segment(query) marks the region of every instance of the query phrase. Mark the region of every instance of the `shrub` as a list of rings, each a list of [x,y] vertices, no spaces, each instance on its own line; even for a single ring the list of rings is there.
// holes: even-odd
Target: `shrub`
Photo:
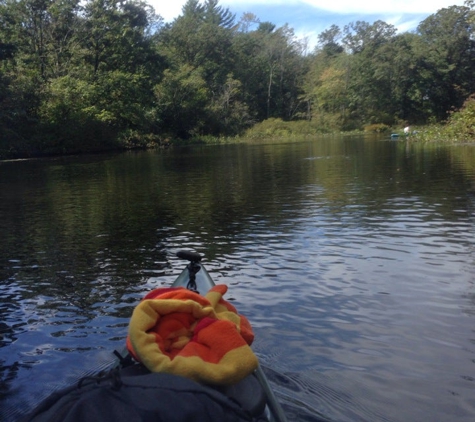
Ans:
[[[387,125],[383,123],[376,123],[378,124],[373,124],[367,125],[364,127],[364,131],[367,132],[382,133],[387,132],[390,130],[390,126]]]
[[[312,136],[318,133],[327,132],[315,121],[302,120],[294,121],[285,121],[279,118],[271,118],[259,123],[247,130],[243,137],[250,139],[273,138],[278,138],[301,137]]]
[[[475,94],[472,94],[464,103],[461,109],[451,113],[450,117],[445,125],[438,125],[434,124],[426,127],[412,138],[418,141],[432,141],[455,142],[471,142],[475,141]]]

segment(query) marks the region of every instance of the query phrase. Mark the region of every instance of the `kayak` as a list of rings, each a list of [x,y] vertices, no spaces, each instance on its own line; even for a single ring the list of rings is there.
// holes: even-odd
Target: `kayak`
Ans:
[[[232,305],[221,299],[220,293],[225,293],[228,286],[216,285],[201,262],[202,257],[197,252],[179,251],[176,256],[187,261],[186,267],[169,288],[156,289],[148,294],[135,309],[130,322],[126,348],[120,352],[113,352],[119,359],[106,370],[80,379],[79,382],[51,395],[21,422],[83,422],[87,415],[87,420],[120,422],[169,420],[178,421],[198,420],[210,422],[239,421],[274,422],[287,422],[287,418],[251,348],[245,340],[248,322],[245,317],[229,311],[237,311]],[[149,362],[141,359],[139,342],[134,336],[134,324],[150,317],[157,324],[151,328],[149,324],[137,337],[145,340],[146,356],[153,362],[161,361],[170,366],[163,370],[150,368]],[[213,317],[202,316],[192,327],[191,339],[177,347],[163,344],[169,340],[179,342],[187,336],[177,335],[184,326],[180,322],[201,312],[209,313],[212,307]],[[220,377],[218,381],[196,378],[196,374],[215,376],[217,372]],[[167,311],[156,319],[153,311],[160,306],[165,306]],[[147,300],[155,291],[166,295],[155,300]],[[202,307],[192,300],[183,300],[188,295],[206,304]],[[163,336],[164,330],[171,325],[173,336]],[[231,336],[239,336],[237,348],[235,338],[226,337],[230,326]],[[235,368],[241,371],[239,378],[233,378]],[[250,357],[251,367],[246,366],[246,356]],[[193,312],[184,311],[185,307],[192,305]],[[180,306],[180,311],[170,310],[172,306]],[[242,324],[232,325],[239,317]],[[173,295],[181,295],[181,300],[176,300]],[[198,349],[202,354],[189,354]],[[136,312],[144,307],[145,313]],[[221,353],[216,361],[216,353]],[[206,342],[199,343],[205,337]]]
[[[270,385],[260,365],[258,365],[257,369],[246,379],[241,382],[242,386],[238,385],[234,386],[234,390],[242,390],[238,392],[249,401],[256,401],[256,397],[265,401],[265,416],[269,422],[287,422],[287,418]],[[172,285],[174,287],[184,287],[198,292],[202,295],[206,294],[215,284],[207,271],[201,262],[201,256],[197,253],[186,251],[179,251],[176,255],[180,258],[189,261],[188,265],[177,278]],[[249,389],[248,393],[253,393],[247,395],[245,389],[251,384],[255,385],[255,388]]]
[[[224,388],[220,388],[219,391],[233,400],[239,402],[244,409],[248,411],[259,421],[278,422],[287,422],[287,418],[270,385],[260,365],[258,365],[256,370],[238,383]],[[172,284],[171,288],[185,288],[204,296],[207,293],[216,285],[207,270],[201,262],[202,257],[198,253],[187,251],[179,251],[176,257],[189,261],[186,267]],[[129,357],[127,350],[121,353],[121,360]],[[133,364],[137,369],[140,364]],[[133,366],[130,370],[134,370]]]

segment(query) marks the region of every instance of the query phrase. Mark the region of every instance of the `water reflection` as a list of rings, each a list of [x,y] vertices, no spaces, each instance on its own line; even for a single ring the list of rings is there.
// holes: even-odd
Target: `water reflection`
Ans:
[[[472,420],[475,414],[472,398],[474,372],[473,309],[475,167],[465,149],[352,139],[332,139],[296,144],[211,147],[5,163],[0,164],[0,364],[2,418],[13,419],[15,408],[28,407],[51,389],[108,361],[111,350],[122,346],[130,313],[139,299],[151,288],[171,282],[183,265],[172,256],[184,246],[206,254],[205,263],[215,281],[230,284],[229,297],[253,323],[257,336],[255,348],[292,420],[456,420]]]

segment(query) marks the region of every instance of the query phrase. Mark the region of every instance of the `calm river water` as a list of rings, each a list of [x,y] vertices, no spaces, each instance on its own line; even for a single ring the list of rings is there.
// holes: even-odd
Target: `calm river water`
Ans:
[[[128,320],[135,305],[150,289],[171,283],[184,265],[173,256],[178,249],[193,249],[205,255],[205,264],[216,282],[230,285],[227,297],[252,321],[256,336],[254,348],[291,421],[317,421],[321,416],[334,421],[451,421],[475,421],[475,146],[425,146],[379,139],[337,138],[276,145],[243,145],[196,147],[109,155],[3,162],[0,166],[0,420],[11,421],[47,394],[113,359],[110,352],[123,346]]]

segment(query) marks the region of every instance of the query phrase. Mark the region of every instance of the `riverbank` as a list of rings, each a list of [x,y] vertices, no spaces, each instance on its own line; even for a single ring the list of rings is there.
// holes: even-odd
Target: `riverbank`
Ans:
[[[36,158],[58,156],[78,155],[83,154],[164,148],[175,146],[200,145],[212,145],[272,142],[286,143],[304,141],[317,136],[321,137],[362,136],[382,136],[386,135],[394,139],[415,142],[464,143],[475,143],[475,116],[475,100],[471,97],[460,111],[454,112],[446,123],[421,126],[411,126],[409,134],[404,133],[403,127],[393,127],[383,124],[373,124],[365,126],[363,130],[344,131],[323,129],[314,121],[284,121],[280,119],[269,119],[258,123],[239,136],[212,136],[208,135],[198,136],[188,139],[181,139],[165,138],[155,135],[121,137],[115,141],[97,141],[91,140],[86,143],[60,142],[44,144],[44,149],[38,142],[34,149],[28,148],[0,149],[0,161],[15,159]]]

